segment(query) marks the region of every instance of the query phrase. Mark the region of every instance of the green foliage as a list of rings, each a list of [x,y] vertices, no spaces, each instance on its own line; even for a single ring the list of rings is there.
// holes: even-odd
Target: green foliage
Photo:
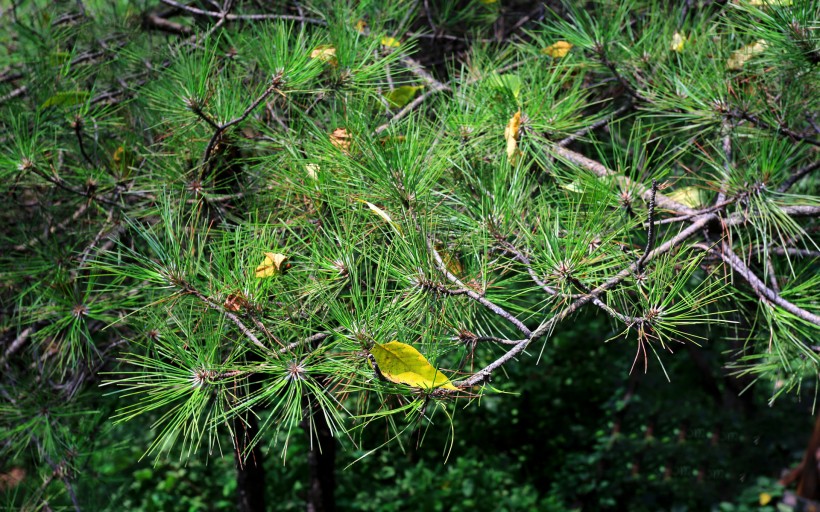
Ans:
[[[753,5],[746,1],[682,6],[635,0],[558,6],[511,19],[524,5],[493,2],[308,3],[259,15],[253,3],[228,3],[224,14],[208,2],[166,10],[142,2],[29,3],[11,7],[0,57],[1,190],[11,205],[0,213],[1,394],[0,454],[48,482],[42,488],[27,482],[8,503],[33,508],[47,501],[76,505],[85,474],[132,474],[116,491],[131,508],[183,510],[226,503],[234,489],[221,467],[206,499],[198,489],[212,469],[197,462],[217,455],[248,461],[261,448],[299,466],[297,454],[314,451],[326,433],[354,463],[390,484],[374,490],[342,482],[338,500],[355,509],[563,510],[578,507],[701,507],[728,499],[715,481],[697,498],[687,491],[687,469],[672,479],[670,467],[707,468],[700,453],[684,464],[670,464],[689,450],[683,424],[701,421],[703,432],[732,418],[694,419],[695,403],[663,419],[660,405],[676,402],[675,388],[696,389],[700,400],[747,415],[763,401],[814,400],[819,358],[817,151],[818,1]],[[453,383],[431,389],[399,385],[374,348],[399,339]],[[550,432],[547,448],[506,441],[505,452],[480,464],[477,448],[520,428],[530,436]],[[717,472],[728,459],[764,472],[759,458],[726,452],[714,457]],[[129,445],[115,462],[100,461],[100,452],[112,438]],[[449,464],[440,469],[421,456],[425,439]],[[461,421],[480,417],[494,436],[467,431]],[[284,255],[270,275],[255,271],[269,253]],[[651,382],[645,402],[630,403],[639,378]],[[552,414],[523,419],[530,409],[502,407],[515,401]],[[128,464],[136,454],[151,455],[155,469]],[[555,454],[540,473],[531,467],[545,453]],[[751,427],[734,426],[737,437],[750,436]],[[787,463],[782,446],[767,454]],[[701,375],[683,364],[687,352]]]

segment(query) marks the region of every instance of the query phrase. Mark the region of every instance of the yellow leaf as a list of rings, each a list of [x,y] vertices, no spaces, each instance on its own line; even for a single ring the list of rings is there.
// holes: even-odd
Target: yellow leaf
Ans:
[[[753,43],[749,44],[732,53],[727,62],[727,68],[730,70],[741,70],[747,61],[759,54],[764,52],[767,46],[767,42],[761,39]]]
[[[769,494],[764,492],[765,493],[760,493],[759,498],[759,503],[761,506],[765,506],[771,502],[772,498],[773,497]]]
[[[312,58],[321,60],[321,61],[330,63],[332,65],[337,65],[338,63],[336,56],[336,50],[334,46],[328,45],[319,45],[311,52],[310,57]]]
[[[703,205],[704,199],[700,189],[692,186],[688,186],[679,188],[667,194],[667,197],[675,201],[691,208],[696,208]]]
[[[308,177],[313,180],[318,180],[318,174],[320,170],[320,166],[314,163],[306,164],[306,172]]]
[[[497,0],[480,0],[480,3],[487,5],[496,3],[499,1]]]
[[[391,106],[397,108],[403,107],[411,101],[418,91],[424,88],[424,86],[414,86],[404,85],[406,86],[401,86],[394,89],[385,94],[385,97]]]
[[[383,219],[401,235],[401,231],[398,225],[396,225],[388,213],[383,210],[375,205],[367,201],[359,199],[360,201],[367,205],[371,210]]]
[[[285,255],[278,253],[266,252],[264,261],[255,269],[255,277],[260,278],[270,277],[282,270],[282,266],[287,258]]]
[[[330,141],[332,145],[338,148],[345,154],[349,154],[349,150],[352,142],[350,132],[344,128],[336,128],[330,135]]]
[[[508,158],[512,160],[514,156],[518,153],[517,142],[519,137],[521,112],[520,110],[514,114],[505,128],[505,139],[507,143],[506,150]]]
[[[432,366],[418,350],[411,346],[397,341],[393,341],[383,344],[376,343],[371,349],[371,353],[374,357],[381,373],[386,379],[392,382],[426,390],[437,388],[452,390],[458,390],[445,375]]]
[[[566,41],[559,41],[541,50],[541,53],[549,56],[553,58],[562,58],[566,56],[569,52],[573,45]]]
[[[792,0],[749,0],[749,5],[766,7],[767,6],[790,6],[793,4]]]
[[[389,47],[393,47],[395,48],[400,47],[401,44],[400,41],[392,37],[388,36],[385,36],[381,38],[381,44],[384,46]]]
[[[672,40],[670,47],[671,50],[677,52],[682,52],[684,45],[686,41],[686,36],[676,31],[673,35]]]
[[[560,187],[568,191],[575,193],[582,193],[585,191],[577,181],[573,181],[568,183],[560,185]]]
[[[367,23],[362,19],[361,19],[356,22],[355,27],[356,31],[360,33],[364,32],[367,26]]]

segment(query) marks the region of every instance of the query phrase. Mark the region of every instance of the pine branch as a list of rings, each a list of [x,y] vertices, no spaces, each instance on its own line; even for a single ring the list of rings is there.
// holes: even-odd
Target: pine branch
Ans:
[[[462,293],[466,295],[471,299],[505,320],[511,324],[526,336],[531,336],[531,331],[523,323],[507,311],[488,300],[474,291],[470,289],[448,270],[441,257],[430,242],[428,240],[428,246],[435,260],[438,270],[443,273],[448,280],[459,287],[458,293]]]
[[[780,297],[780,295],[770,288],[766,286],[764,282],[758,278],[734,252],[725,242],[721,244],[720,250],[701,244],[695,244],[692,246],[717,255],[750,285],[755,293],[762,299],[764,299],[776,305],[803,320],[818,326],[820,326],[820,316],[805,310]]]

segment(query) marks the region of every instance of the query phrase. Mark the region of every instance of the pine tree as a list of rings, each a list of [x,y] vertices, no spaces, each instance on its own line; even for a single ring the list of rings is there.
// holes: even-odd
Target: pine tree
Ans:
[[[34,508],[51,499],[82,507],[76,488],[109,422],[143,421],[156,433],[145,454],[154,458],[235,456],[242,511],[264,508],[264,457],[286,456],[291,437],[308,435],[313,475],[308,498],[315,510],[331,510],[334,450],[374,451],[363,432],[387,430],[383,444],[398,443],[410,432],[457,422],[456,411],[502,389],[514,390],[503,369],[535,363],[551,338],[583,310],[596,309],[613,328],[615,349],[635,352],[633,372],[664,371],[664,362],[686,344],[723,343],[730,372],[743,384],[770,388],[772,400],[803,385],[816,386],[819,362],[818,177],[819,2],[688,2],[680,6],[637,0],[554,6],[488,2],[292,4],[265,11],[253,2],[92,2],[11,4],[3,13],[0,94],[3,127],[0,184],[8,205],[3,215],[0,438],[4,459],[29,459],[44,477],[43,487],[10,497],[10,505]]]

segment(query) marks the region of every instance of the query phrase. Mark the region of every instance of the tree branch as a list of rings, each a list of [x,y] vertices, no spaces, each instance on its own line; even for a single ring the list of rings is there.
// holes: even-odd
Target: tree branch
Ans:
[[[702,250],[716,254],[736,273],[746,280],[758,296],[774,304],[807,322],[820,326],[820,316],[805,310],[780,297],[775,291],[765,285],[763,281],[759,279],[733,251],[724,241],[719,251],[704,244],[694,244],[693,246]]]

